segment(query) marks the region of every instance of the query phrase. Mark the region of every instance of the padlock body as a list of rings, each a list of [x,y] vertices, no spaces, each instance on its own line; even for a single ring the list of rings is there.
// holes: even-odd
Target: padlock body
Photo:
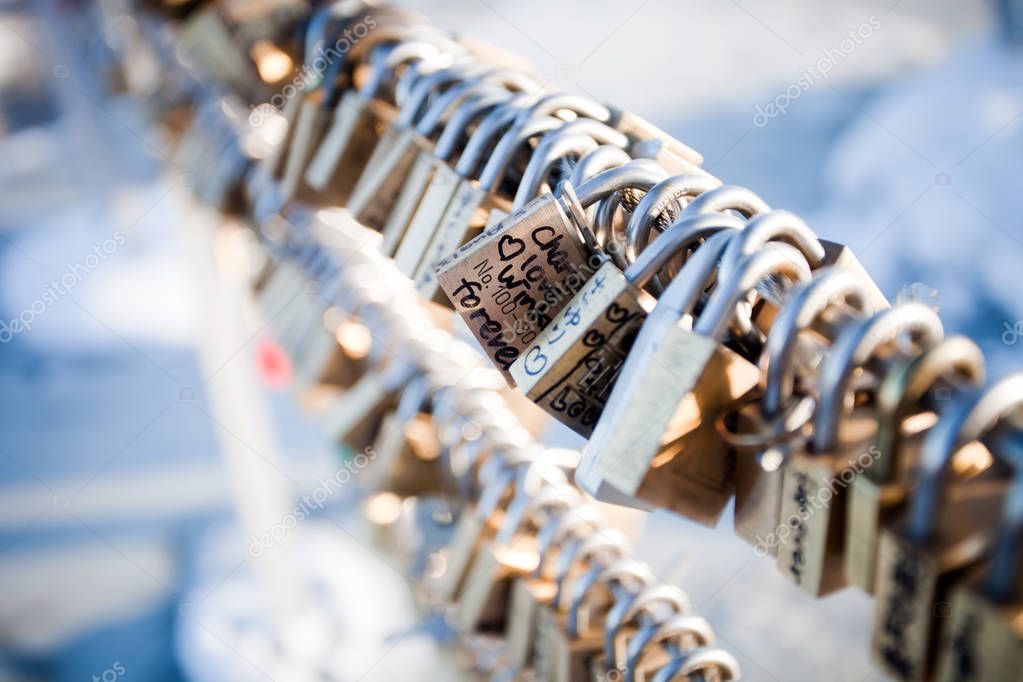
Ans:
[[[553,195],[543,195],[462,246],[437,266],[437,281],[451,303],[498,368],[510,379],[509,369],[522,351],[566,304],[571,297],[586,281],[580,270],[586,267],[590,254],[559,202]]]
[[[592,433],[639,329],[655,302],[652,297],[630,284],[614,264],[607,260],[587,281],[566,306],[526,349],[511,367],[511,373],[516,385],[547,412],[585,438]]]
[[[1023,681],[1023,604],[1012,602],[1002,604],[992,601],[979,590],[981,580],[972,580],[956,589],[952,602],[951,620],[940,647],[936,679],[942,682]]]

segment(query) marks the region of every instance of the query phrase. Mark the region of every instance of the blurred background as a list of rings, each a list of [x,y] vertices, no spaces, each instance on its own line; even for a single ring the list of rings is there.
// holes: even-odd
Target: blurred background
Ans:
[[[255,379],[254,366],[266,336],[243,319],[217,342],[210,332],[237,301],[204,274],[188,230],[216,216],[191,204],[188,180],[134,101],[110,95],[96,55],[138,33],[131,13],[115,16],[101,36],[80,19],[88,3],[36,0],[0,4],[0,361],[0,680],[456,679],[457,669],[436,643],[438,619],[415,611],[402,571],[374,548],[351,491],[343,489],[298,524],[286,562],[257,550],[235,521],[235,499],[259,500],[259,482],[271,480],[296,501],[338,469],[330,443],[287,393]],[[525,55],[552,84],[633,110],[702,152],[713,175],[758,191],[773,206],[798,212],[821,236],[849,244],[890,298],[919,298],[939,308],[948,331],[972,334],[987,352],[995,376],[1018,367],[1023,338],[1023,299],[1018,281],[1023,260],[1023,3],[896,0],[877,2],[634,0],[605,4],[571,0],[403,0],[438,25]],[[648,519],[636,552],[663,579],[683,587],[743,665],[746,680],[882,680],[869,663],[870,600],[852,589],[812,602],[731,534],[727,518],[713,531],[658,512]],[[237,397],[236,415],[223,416],[209,405],[216,393]],[[284,645],[270,636],[271,613],[289,623]],[[330,675],[311,675],[301,661],[328,657]]]

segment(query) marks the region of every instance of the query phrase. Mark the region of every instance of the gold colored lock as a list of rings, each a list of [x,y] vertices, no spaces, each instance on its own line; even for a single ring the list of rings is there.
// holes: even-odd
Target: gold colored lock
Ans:
[[[843,329],[821,367],[818,404],[809,443],[794,444],[785,462],[779,530],[787,528],[788,534],[778,552],[777,566],[782,573],[805,591],[818,597],[842,588],[847,584],[844,568],[846,489],[859,473],[873,464],[873,444],[876,433],[876,374],[869,374],[866,386],[857,386],[855,380],[886,359],[908,353],[918,353],[940,341],[943,331],[937,315],[927,306],[911,303],[883,311]],[[906,336],[913,342],[909,347],[897,347]]]
[[[989,449],[983,444],[1006,420],[1017,419],[1023,402],[1023,386],[1019,375],[1012,375],[982,390],[960,396],[925,435],[917,472],[917,485],[911,493],[905,517],[882,530],[878,553],[874,631],[872,641],[872,656],[885,672],[902,680],[930,680],[936,660],[936,648],[948,623],[950,591],[985,559],[993,547],[998,521],[1017,461],[996,460],[1000,449]]]
[[[602,173],[585,182],[580,188],[578,198],[566,181],[556,193],[539,197],[495,226],[464,245],[437,266],[437,280],[449,299],[496,365],[506,373],[524,348],[567,303],[569,298],[599,264],[590,261],[594,257],[592,237],[582,215],[582,209],[624,187],[645,185],[651,186],[664,177],[665,171],[648,160],[640,159]]]
[[[628,141],[626,137],[602,123],[591,119],[581,118],[563,124],[543,136],[532,154],[510,205],[491,205],[484,230],[497,224],[511,212],[516,211],[553,184],[551,175],[557,168],[577,159],[602,143],[624,147]],[[424,242],[422,257],[417,266],[413,278],[416,289],[423,297],[444,303],[448,302],[439,287],[435,272],[436,265],[463,244],[465,240],[457,231],[431,234]],[[483,179],[480,186],[485,186]]]
[[[633,340],[655,302],[643,289],[659,270],[667,266],[671,256],[685,252],[715,231],[726,228],[740,230],[744,224],[737,218],[720,214],[693,215],[676,221],[647,248],[622,273],[613,263],[605,262],[562,312],[537,338],[512,366],[511,372],[516,385],[552,415],[585,437],[591,433]],[[702,176],[686,175],[673,178],[658,184],[641,202],[633,217],[657,215],[664,210],[668,201],[679,197],[696,195],[711,188]],[[764,239],[786,239],[799,248],[812,267],[818,265],[824,257],[823,248],[804,224],[800,230],[785,226],[763,235]],[[655,202],[650,209],[643,204],[652,193]]]
[[[758,555],[778,556],[783,469],[794,442],[804,442],[816,402],[819,364],[840,330],[853,316],[869,314],[867,286],[852,273],[833,266],[816,271],[812,280],[794,292],[782,306],[769,331],[760,360],[762,375],[760,391],[733,411],[718,418],[718,430],[736,453],[735,533],[755,546]]]
[[[510,370],[515,383],[527,396],[560,421],[585,437],[592,432],[633,341],[655,301],[642,287],[676,254],[685,252],[715,230],[742,228],[742,222],[730,216],[710,215],[681,221],[659,237],[624,273],[608,260],[604,262],[557,316],[520,355]]]
[[[909,481],[917,466],[921,446],[928,430],[940,416],[943,406],[949,405],[956,392],[982,385],[985,379],[983,352],[967,337],[953,336],[945,339],[916,358],[897,364],[887,375],[878,391],[878,429],[874,462],[852,484],[848,503],[846,573],[850,582],[869,593],[873,593],[877,560],[877,545],[880,529],[890,524],[903,509],[909,492]]]
[[[766,277],[797,282],[810,279],[810,269],[801,253],[785,243],[772,243],[743,261],[728,280],[718,284],[694,325],[688,314],[704,291],[705,277],[685,277],[690,266],[705,275],[714,271],[726,233],[702,246],[661,298],[664,309],[659,302],[640,331],[592,436],[575,481],[598,499],[634,505],[650,504],[665,507],[706,525],[715,524],[733,493],[733,462],[728,448],[714,427],[716,418],[756,386],[760,373],[753,363],[723,343],[738,302]],[[716,247],[701,256],[712,241]],[[677,281],[680,292],[670,293]]]
[[[1023,604],[1020,597],[1020,530],[1023,525],[1023,489],[1020,484],[1021,477],[1017,468],[1003,506],[991,559],[982,572],[956,587],[950,600],[951,616],[939,647],[935,678],[943,682],[979,682],[983,680],[1018,680],[1023,670]],[[1019,446],[1019,428],[1007,424],[1003,433],[994,433],[988,444],[1001,460],[1011,459],[1018,467]],[[1023,386],[1018,375],[1007,380],[1015,383],[1017,394]],[[1000,451],[1004,443],[1007,452]]]
[[[379,143],[381,134],[397,115],[396,103],[386,90],[389,76],[398,77],[397,72],[409,62],[427,62],[438,59],[439,51],[436,43],[421,41],[379,45],[372,49],[370,59],[371,74],[358,89],[347,92],[342,96],[321,143],[316,149],[304,173],[304,182],[318,192],[325,192],[329,186],[331,195],[341,205],[346,204],[355,183],[365,168],[373,149]],[[406,68],[405,75],[410,77],[422,71]]]
[[[510,201],[498,192],[517,149],[534,136],[561,126],[565,121],[552,115],[570,111],[582,118],[602,119],[608,115],[608,109],[588,99],[569,95],[553,95],[536,100],[519,92],[504,105],[483,120],[474,132],[454,168],[442,164],[436,171],[430,184],[415,208],[415,214],[407,224],[397,221],[388,226],[387,244],[396,246],[406,232],[428,241],[423,250],[431,265],[478,234],[493,210],[506,211],[510,206]],[[439,292],[431,290],[422,294],[443,303],[447,302]],[[503,135],[494,147],[491,141],[503,131]],[[482,167],[478,182],[476,172]]]

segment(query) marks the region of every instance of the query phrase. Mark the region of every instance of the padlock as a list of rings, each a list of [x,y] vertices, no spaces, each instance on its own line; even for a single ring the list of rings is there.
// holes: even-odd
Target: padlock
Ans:
[[[874,312],[868,308],[868,290],[859,278],[849,272],[832,266],[818,270],[811,281],[794,292],[782,306],[769,331],[761,358],[761,390],[734,410],[719,417],[717,426],[722,436],[736,451],[735,533],[755,546],[758,555],[777,556],[783,473],[782,469],[794,441],[804,441],[816,402],[819,364],[840,330],[854,316],[864,316]]]
[[[587,225],[583,224],[582,209],[625,187],[640,186],[650,187],[665,176],[665,171],[649,160],[641,159],[606,171],[584,182],[577,196],[566,181],[557,192],[539,197],[463,246],[437,266],[437,279],[442,289],[496,365],[510,378],[508,371],[521,352],[565,305],[599,263],[594,263],[594,244]],[[566,209],[574,216],[570,221]]]
[[[939,649],[935,678],[943,682],[969,682],[985,680],[1019,680],[1023,670],[1023,634],[1021,630],[1023,606],[1020,596],[1020,531],[1023,526],[1023,488],[1021,478],[1017,470],[1006,496],[990,562],[979,575],[973,576],[955,589],[951,599],[951,616]],[[999,451],[999,440],[1012,439],[1013,457],[1018,456],[1020,445],[1019,428],[1009,426],[1009,433],[1002,434],[989,444],[992,450]]]
[[[399,199],[402,188],[416,164],[419,152],[432,150],[434,144],[429,138],[438,128],[442,120],[453,106],[457,107],[460,98],[468,95],[467,84],[474,79],[494,72],[493,68],[477,60],[469,59],[420,79],[392,125],[385,131],[351,193],[347,206],[358,221],[374,229],[382,230]],[[454,102],[448,99],[437,102],[442,89],[455,90]],[[420,112],[431,96],[434,100]],[[506,77],[511,78],[510,74],[503,72]]]
[[[1017,419],[1023,402],[1023,378],[1017,373],[976,392],[961,394],[925,435],[917,471],[917,485],[910,494],[905,517],[882,529],[879,542],[872,654],[885,673],[904,680],[932,679],[937,647],[950,614],[950,591],[973,571],[992,549],[1012,471],[1019,462],[996,459],[1007,449],[985,447],[984,443],[1006,420]]]
[[[341,98],[320,144],[315,150],[305,170],[304,183],[318,192],[325,192],[329,186],[331,195],[341,205],[346,204],[356,181],[365,168],[373,149],[379,141],[381,133],[397,114],[396,103],[384,95],[390,79],[397,77],[398,70],[408,62],[432,61],[439,59],[439,49],[435,43],[418,40],[380,45],[372,50],[370,61],[372,72],[359,88],[345,93]]]
[[[674,138],[644,119],[631,112],[620,110],[613,110],[610,123],[618,130],[627,135],[632,142],[630,146],[637,158],[651,158],[673,175],[685,173],[700,173],[710,177],[708,172],[700,167],[704,160],[700,153]]]
[[[919,304],[905,304],[876,314],[865,320],[855,322],[842,330],[820,369],[819,398],[809,442],[793,442],[785,462],[779,528],[789,531],[778,552],[777,564],[780,571],[806,592],[819,597],[843,588],[847,583],[844,568],[846,490],[858,474],[873,463],[872,445],[876,434],[876,415],[877,365],[900,355],[917,354],[941,340],[943,331],[940,321],[931,309]],[[870,371],[873,364],[874,372],[864,386],[854,384],[857,375]],[[912,345],[899,347],[907,336]]]
[[[552,130],[564,124],[554,117],[569,111],[580,119],[607,120],[609,109],[587,98],[564,94],[555,94],[538,99],[525,98],[514,100],[485,120],[474,133],[455,167],[442,167],[422,202],[410,231],[431,235],[425,251],[431,264],[453,252],[492,224],[491,215],[498,216],[510,210],[511,202],[499,193],[515,151],[536,135]],[[429,296],[439,300],[446,300],[433,284]],[[493,148],[489,143],[500,131],[502,135]],[[489,152],[489,157],[484,166],[483,159]]]
[[[401,239],[394,250],[395,262],[401,272],[416,281],[418,271],[423,262],[436,247],[431,246],[435,228],[443,210],[441,199],[446,191],[451,191],[447,187],[436,193],[430,193],[434,185],[446,185],[454,180],[451,176],[451,166],[446,163],[456,150],[456,144],[461,138],[451,138],[444,149],[439,140],[435,156],[427,172],[415,188],[411,177],[403,190],[411,188],[409,197],[399,196],[399,204],[408,206],[403,215],[396,209],[384,230],[388,236],[395,234]],[[504,105],[497,109],[488,108],[499,117],[509,108],[514,109],[524,96],[506,92],[503,102],[492,102]],[[486,138],[490,132],[490,127],[481,122],[475,132]],[[475,134],[467,141],[466,151]],[[421,292],[425,299],[434,298]],[[492,120],[488,115],[484,120]],[[394,217],[400,215],[396,223]]]
[[[452,183],[451,193],[439,191],[426,212],[416,214],[416,224],[410,226],[408,231],[426,237],[421,259],[414,276],[417,290],[425,297],[446,305],[450,304],[436,277],[436,265],[482,232],[490,229],[531,196],[535,185],[546,177],[546,165],[554,160],[570,153],[575,145],[577,154],[589,146],[579,147],[574,132],[599,141],[609,141],[623,146],[628,141],[625,137],[596,120],[583,116],[567,123],[534,107],[520,108],[498,142],[475,182],[469,174],[481,147],[475,144],[478,136],[474,135],[455,170],[439,177],[446,183]],[[540,134],[545,136],[528,157],[534,168],[526,167],[518,187],[526,186],[510,201],[501,189],[516,154]],[[527,111],[540,112],[520,124],[518,119]],[[482,125],[477,133],[489,135],[491,131]],[[585,111],[585,99],[573,105]],[[573,104],[572,99],[560,103]]]
[[[654,504],[665,507],[704,524],[714,525],[731,497],[734,485],[732,454],[713,426],[718,415],[755,388],[760,374],[755,364],[723,343],[738,302],[766,277],[773,276],[797,282],[810,279],[810,269],[801,253],[787,244],[769,243],[758,253],[746,258],[727,281],[718,284],[694,325],[688,314],[703,290],[702,277],[688,278],[682,273],[672,283],[687,291],[681,306],[666,292],[660,300],[668,299],[660,315],[656,307],[639,333],[590,440],[575,481],[598,499],[634,505]],[[709,252],[701,265],[711,271],[717,263],[717,254]],[[706,246],[697,249],[694,262]]]
[[[488,221],[501,220],[509,213],[516,210],[540,193],[546,183],[551,183],[551,174],[557,165],[569,164],[602,143],[624,146],[628,141],[626,137],[602,123],[591,119],[581,118],[564,124],[543,136],[534,151],[524,171],[511,204],[507,207],[491,206]],[[412,277],[417,291],[426,298],[446,303],[447,299],[440,290],[434,269],[438,262],[448,256],[465,242],[447,238],[458,232],[433,233],[424,244],[421,259]]]
[[[434,170],[432,177],[415,204],[404,211],[411,215],[399,216],[394,211],[382,231],[384,238],[384,253],[392,256],[407,232],[433,234],[453,196],[460,186],[463,179],[475,175],[476,169],[490,145],[491,140],[513,121],[519,111],[530,98],[522,93],[513,93],[506,101],[485,115],[473,131],[454,166],[440,163]],[[404,221],[398,219],[404,217]]]
[[[731,216],[713,214],[694,216],[677,221],[654,241],[623,273],[612,262],[605,262],[550,325],[544,329],[510,369],[516,385],[536,403],[581,435],[588,436],[596,423],[633,340],[654,304],[654,299],[642,289],[677,253],[684,253],[715,230],[743,228],[742,221]],[[809,263],[816,266],[823,255],[821,247],[809,230],[791,237]],[[678,183],[691,186],[703,180],[698,176],[690,176],[692,180]]]
[[[877,543],[880,529],[888,525],[902,512],[909,490],[909,482],[916,468],[922,443],[927,431],[940,416],[942,408],[950,403],[956,392],[982,385],[985,379],[984,355],[974,342],[961,335],[945,339],[916,358],[897,364],[887,374],[878,391],[878,423],[873,464],[853,481],[848,501],[846,540],[846,573],[850,582],[869,593],[873,593],[877,560]]]
[[[722,682],[736,682],[741,679],[741,668],[737,659],[726,650],[715,647],[704,647],[687,651],[681,651],[666,665],[650,678],[650,682],[688,682],[694,679],[711,679]]]
[[[287,145],[280,168],[280,180],[277,190],[277,201],[284,205],[296,200],[311,202],[318,200],[325,204],[336,203],[339,199],[329,192],[319,195],[305,184],[303,176],[310,156],[320,143],[339,98],[351,87],[356,76],[354,65],[358,63],[360,52],[358,47],[327,60],[323,55],[323,44],[336,44],[357,20],[372,25],[384,35],[389,9],[384,9],[375,13],[342,16],[330,30],[319,32],[315,40],[309,32],[315,30],[312,24],[307,31],[305,65],[314,64],[316,59],[327,61],[319,74],[313,71],[312,86],[303,96],[294,98],[300,101],[295,118],[289,122]],[[369,47],[371,40],[361,44]]]

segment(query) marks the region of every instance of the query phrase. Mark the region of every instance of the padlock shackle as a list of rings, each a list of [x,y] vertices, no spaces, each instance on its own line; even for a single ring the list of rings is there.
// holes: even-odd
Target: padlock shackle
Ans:
[[[867,314],[868,291],[860,278],[850,271],[835,267],[816,270],[812,280],[795,291],[790,299],[782,305],[769,331],[761,357],[766,366],[764,373],[764,391],[761,405],[764,416],[770,418],[780,415],[790,403],[794,392],[796,347],[800,333],[810,327],[826,309],[839,303],[845,303],[861,314]],[[733,238],[732,243],[743,236],[743,231]],[[723,259],[729,257],[727,248]]]
[[[490,110],[508,100],[511,95],[508,91],[489,84],[485,84],[479,90],[468,98],[450,117],[437,141],[433,154],[439,161],[448,161],[458,149],[459,143],[472,122]]]
[[[701,241],[723,230],[742,230],[745,224],[740,218],[724,214],[709,214],[684,217],[672,223],[670,227],[656,237],[624,271],[625,280],[642,289],[672,258],[684,254]]]
[[[547,115],[530,119],[520,125],[513,124],[501,137],[479,175],[479,187],[486,192],[493,192],[497,191],[517,150],[536,136],[558,129],[567,123],[563,120]]]
[[[770,276],[780,276],[800,282],[805,282],[811,279],[810,268],[800,252],[787,244],[771,242],[741,261],[727,280],[719,282],[710,297],[706,306],[694,324],[695,333],[720,341],[736,314],[736,305],[753,289]]]
[[[584,503],[574,508],[564,508],[558,513],[553,513],[538,533],[538,544],[539,562],[533,573],[534,578],[544,578],[548,575],[547,564],[551,559],[553,550],[561,551],[565,542],[576,536],[576,532],[580,529],[590,528],[594,531],[600,526],[603,521],[602,515],[592,504]]]
[[[624,672],[624,682],[634,682],[639,665],[655,645],[664,645],[667,641],[676,640],[674,648],[677,651],[687,647],[678,646],[683,638],[695,639],[698,647],[713,645],[716,641],[716,636],[708,621],[699,616],[682,613],[670,617],[661,623],[653,623],[641,630],[628,643],[628,652]]]
[[[620,147],[608,144],[602,144],[581,157],[569,177],[571,184],[576,187],[589,178],[599,173],[609,169],[627,164],[632,158],[626,150]]]
[[[527,524],[540,525],[536,521],[539,515],[551,508],[571,506],[577,506],[581,501],[581,497],[577,489],[567,483],[545,486],[534,495],[517,494],[509,506],[504,519],[497,533],[495,540],[500,543],[507,544],[511,542],[516,533],[520,532]]]
[[[649,614],[649,609],[655,604],[664,604],[680,613],[684,613],[686,608],[691,602],[687,594],[680,589],[664,583],[650,584],[644,588],[628,602],[627,606],[614,614],[610,614],[605,624],[605,659],[609,667],[616,667],[619,662],[615,659],[615,649],[614,644],[618,634],[623,627],[634,622],[642,614]]]
[[[494,73],[494,69],[487,69],[461,81],[436,96],[427,106],[422,116],[415,125],[416,132],[423,137],[432,137],[444,121],[448,119],[470,96],[479,92],[485,83],[485,78]]]
[[[1016,373],[1003,378],[984,389],[960,396],[925,435],[918,469],[916,489],[910,500],[906,531],[910,539],[922,543],[929,539],[935,526],[944,491],[950,477],[950,464],[955,454],[965,445],[982,439],[993,430],[1005,419],[1023,409],[1023,373]],[[1008,461],[1009,466],[1015,468],[1019,464]],[[993,450],[992,455],[999,456],[998,452]]]
[[[407,100],[399,108],[398,113],[393,123],[393,127],[398,130],[405,130],[411,128],[416,122],[422,110],[433,93],[448,85],[470,78],[489,68],[484,64],[470,57],[464,56],[453,60],[452,64],[435,72],[429,73],[415,79],[415,83],[412,87]]]
[[[947,337],[915,358],[899,364],[887,373],[878,390],[878,424],[876,440],[877,454],[869,472],[872,479],[879,481],[889,481],[894,474],[901,447],[903,421],[916,410],[939,381],[955,377],[955,386],[979,388],[986,380],[984,354],[975,342],[964,336]]]
[[[669,205],[681,199],[689,199],[721,186],[721,182],[711,176],[697,173],[683,173],[666,178],[653,187],[647,192],[633,211],[626,228],[625,255],[628,262],[635,262],[651,241],[650,236],[654,220],[668,209]]]
[[[394,72],[397,67],[407,61],[414,60],[418,61],[435,57],[439,52],[436,46],[424,42],[413,41],[403,42],[387,43],[374,47],[369,56],[370,75],[361,85],[356,92],[357,96],[364,101],[368,101],[378,96],[380,90],[390,74]]]
[[[758,195],[745,187],[733,185],[723,185],[703,193],[692,200],[686,208],[684,214],[702,214],[734,210],[747,218],[751,218],[757,215],[769,212],[772,208]]]
[[[600,144],[614,145],[623,148],[628,144],[627,136],[597,120],[586,118],[580,118],[570,122],[543,136],[530,158],[513,200],[512,211],[519,209],[538,194],[553,165],[559,160],[567,157],[578,158],[595,149]]]
[[[936,313],[929,307],[917,302],[907,302],[879,312],[840,334],[821,366],[819,388],[819,401],[814,421],[812,448],[820,454],[835,449],[839,441],[840,424],[855,371],[865,366],[883,346],[894,341],[902,334],[909,333],[914,336],[919,348],[928,348],[939,342],[943,336],[943,326]]]
[[[669,662],[655,673],[649,682],[685,682],[691,679],[693,675],[702,671],[713,670],[717,672],[722,682],[733,682],[741,679],[741,668],[737,659],[731,654],[723,649],[715,647],[703,647],[678,652]]]
[[[582,133],[565,135],[565,129],[574,122],[567,124],[556,130],[545,135],[532,154],[517,188],[513,199],[511,211],[516,211],[521,208],[539,193],[540,189],[554,165],[561,159],[580,156],[596,148],[598,143],[591,137]]]
[[[634,159],[627,164],[605,170],[588,179],[576,188],[575,195],[579,204],[584,208],[596,203],[615,192],[628,188],[635,188],[645,192],[667,176],[667,171],[655,161],[648,159]]]
[[[773,210],[766,213],[759,214],[750,219],[745,229],[732,241],[722,260],[720,275],[725,280],[741,258],[754,252],[769,241],[782,241],[798,249],[804,256],[811,268],[818,268],[825,258],[825,249],[815,234],[803,220],[791,212],[783,210]]]
[[[566,629],[570,637],[578,637],[583,634],[580,619],[580,611],[589,605],[590,600],[595,594],[595,588],[603,586],[615,601],[615,590],[612,586],[618,584],[624,588],[626,579],[641,588],[653,582],[655,579],[648,566],[630,557],[623,557],[606,566],[595,565],[571,584],[573,592],[567,612]]]
[[[536,99],[531,105],[523,108],[514,122],[513,127],[521,125],[534,118],[546,116],[554,116],[563,111],[571,112],[580,118],[588,118],[603,122],[609,122],[612,113],[608,107],[588,97],[569,93],[557,92]]]
[[[488,114],[479,124],[470,137],[455,167],[455,171],[460,177],[468,178],[474,175],[480,165],[489,148],[490,143],[501,131],[512,123],[520,110],[530,100],[527,95],[520,93],[514,93],[507,102]]]
[[[607,558],[614,562],[626,555],[627,539],[617,530],[595,527],[592,533],[579,537],[569,552],[564,553],[564,557],[559,556],[559,563],[554,580],[556,587],[555,604],[562,604],[566,599],[565,580],[587,564],[605,565]],[[570,602],[571,594],[566,598]]]

